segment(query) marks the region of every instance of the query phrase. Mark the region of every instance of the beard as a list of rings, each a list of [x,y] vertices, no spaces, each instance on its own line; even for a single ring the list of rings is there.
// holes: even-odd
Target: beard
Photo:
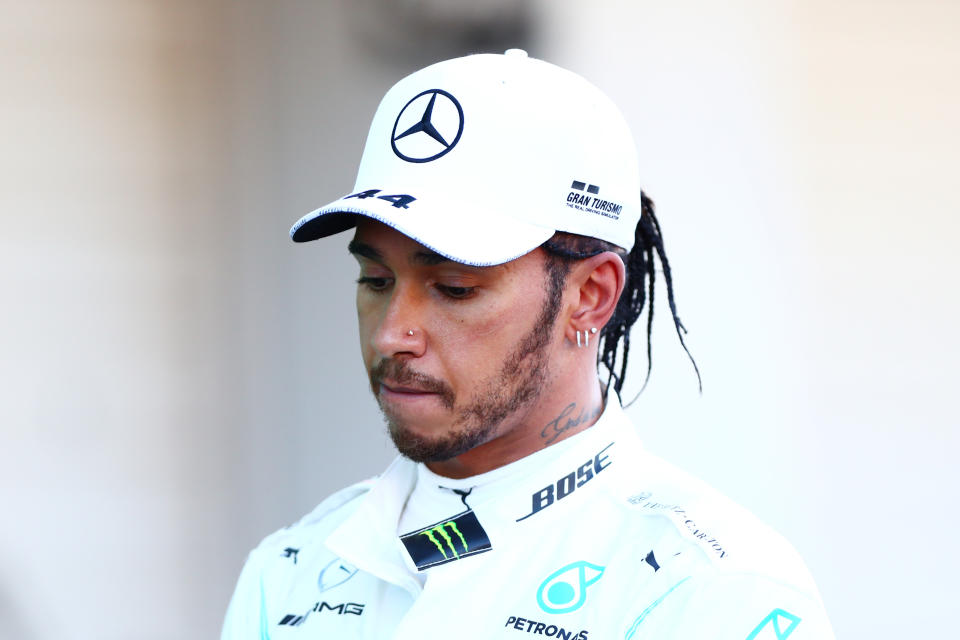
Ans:
[[[479,385],[479,390],[459,408],[454,391],[443,381],[412,370],[406,362],[390,358],[380,361],[370,372],[370,380],[375,396],[381,379],[388,378],[402,384],[413,384],[427,391],[437,393],[440,401],[453,415],[451,426],[444,434],[429,437],[419,434],[405,421],[384,411],[381,405],[390,436],[399,453],[416,462],[439,462],[454,458],[492,439],[503,422],[518,411],[531,404],[540,396],[548,381],[549,359],[548,346],[560,304],[560,292],[553,289],[548,293],[547,301],[532,328],[511,351],[499,372]]]

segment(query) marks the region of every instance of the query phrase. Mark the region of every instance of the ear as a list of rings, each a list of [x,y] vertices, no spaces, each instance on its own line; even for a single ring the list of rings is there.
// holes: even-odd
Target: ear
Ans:
[[[576,290],[569,323],[566,328],[567,338],[576,343],[575,331],[589,331],[593,328],[600,329],[605,326],[613,314],[625,285],[625,267],[622,259],[616,253],[608,251],[577,262],[567,277],[568,286]]]

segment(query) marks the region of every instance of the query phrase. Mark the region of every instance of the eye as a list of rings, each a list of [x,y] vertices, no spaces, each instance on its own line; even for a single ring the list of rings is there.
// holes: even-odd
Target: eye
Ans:
[[[390,280],[389,278],[384,278],[363,276],[357,279],[357,284],[364,287],[373,292],[382,292],[389,286]]]
[[[451,286],[438,284],[437,283],[436,288],[447,297],[455,299],[465,299],[470,297],[475,294],[476,287]]]

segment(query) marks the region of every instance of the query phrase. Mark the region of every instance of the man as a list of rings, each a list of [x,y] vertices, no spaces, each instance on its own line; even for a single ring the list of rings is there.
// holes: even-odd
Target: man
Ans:
[[[295,525],[269,536],[250,554],[228,611],[222,638],[518,638],[797,639],[833,637],[815,586],[801,560],[785,541],[724,497],[643,450],[619,403],[629,346],[629,331],[649,299],[652,314],[656,257],[660,260],[678,336],[683,336],[673,301],[670,273],[652,203],[640,190],[634,144],[624,120],[610,100],[579,76],[512,50],[503,55],[478,55],[442,62],[412,74],[390,89],[374,116],[353,192],[297,221],[291,232],[294,241],[308,241],[354,228],[349,250],[359,263],[357,306],[362,353],[373,391],[401,456],[379,477],[336,493]]]

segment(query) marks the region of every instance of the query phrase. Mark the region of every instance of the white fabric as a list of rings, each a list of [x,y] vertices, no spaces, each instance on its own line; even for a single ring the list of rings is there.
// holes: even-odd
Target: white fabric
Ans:
[[[799,640],[833,638],[817,589],[793,547],[747,512],[697,480],[643,450],[633,428],[617,403],[612,401],[594,427],[504,469],[474,479],[447,481],[455,488],[468,489],[471,481],[481,481],[466,500],[488,535],[493,549],[427,569],[425,587],[397,534],[402,511],[418,480],[418,466],[400,457],[379,477],[335,494],[297,524],[267,537],[248,557],[226,617],[222,640],[311,637],[344,639],[505,638],[541,637],[585,640],[619,638],[760,640],[765,638]],[[448,513],[425,512],[412,529],[428,526],[464,509],[455,494]],[[568,491],[560,500],[558,484]]]
[[[512,493],[516,482],[539,467],[549,463],[561,456],[576,443],[576,438],[569,438],[522,459],[480,475],[462,479],[449,479],[433,473],[424,465],[418,465],[416,483],[403,509],[397,529],[397,534],[401,535],[421,528],[426,524],[439,522],[475,504],[494,502]],[[414,573],[421,585],[425,584],[429,571]],[[458,491],[469,494],[464,500]]]
[[[289,231],[295,241],[310,241],[354,226],[342,213],[364,215],[389,225],[436,252],[458,262],[480,266],[505,263],[531,251],[559,230],[602,239],[628,250],[633,246],[636,226],[642,212],[637,151],[626,120],[608,97],[579,75],[511,49],[506,55],[478,54],[435,63],[402,79],[387,92],[373,117],[353,192],[300,218]]]
[[[535,473],[536,469],[550,463],[562,455],[577,442],[577,437],[566,439],[515,462],[479,475],[462,479],[450,479],[433,473],[424,465],[417,465],[417,476],[416,483],[402,513],[397,532],[402,534],[464,510],[464,503],[456,491],[470,491],[466,505],[472,506],[481,502],[491,502],[506,496],[514,491],[514,483],[521,481],[525,475]]]

